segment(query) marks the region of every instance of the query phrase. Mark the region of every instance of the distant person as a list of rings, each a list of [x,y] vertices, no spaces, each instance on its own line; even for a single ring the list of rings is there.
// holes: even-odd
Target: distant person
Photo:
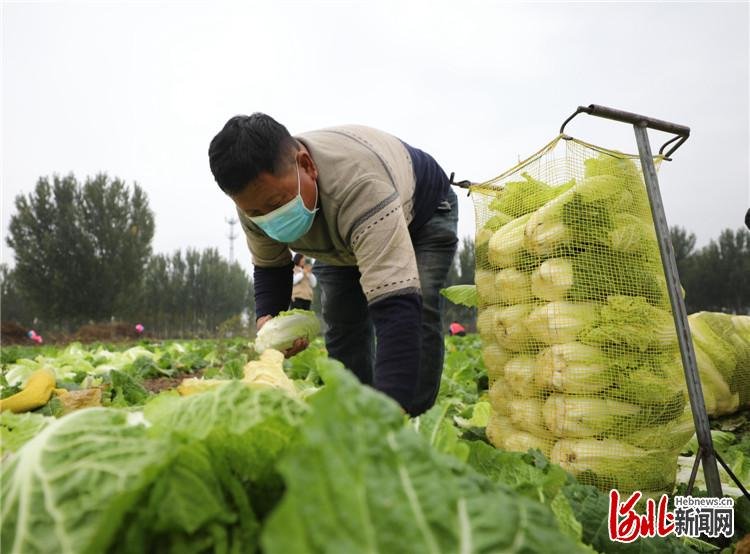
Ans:
[[[141,324],[139,323],[135,325],[135,329],[136,333],[138,336],[142,335],[144,331],[144,326]]]
[[[457,322],[452,322],[449,326],[449,332],[451,336],[465,336],[466,334],[465,328],[461,324]]]
[[[317,280],[312,271],[312,265],[308,263],[304,255],[297,253],[293,259],[294,266],[293,271],[293,285],[290,309],[299,309],[310,310],[311,304],[313,297],[313,290],[317,285]]]

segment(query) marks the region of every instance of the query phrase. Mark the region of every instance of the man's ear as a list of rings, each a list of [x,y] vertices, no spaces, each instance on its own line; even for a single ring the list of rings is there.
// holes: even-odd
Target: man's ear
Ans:
[[[314,162],[307,149],[303,147],[299,152],[297,156],[297,160],[299,167],[307,173],[313,180],[317,180],[318,174],[317,167]]]

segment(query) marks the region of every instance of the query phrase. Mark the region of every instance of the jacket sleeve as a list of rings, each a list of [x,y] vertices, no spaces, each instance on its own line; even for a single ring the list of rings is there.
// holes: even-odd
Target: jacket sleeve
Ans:
[[[286,266],[269,268],[255,265],[253,275],[256,319],[268,315],[275,316],[280,312],[288,309],[291,301],[292,285],[292,265],[291,260]]]

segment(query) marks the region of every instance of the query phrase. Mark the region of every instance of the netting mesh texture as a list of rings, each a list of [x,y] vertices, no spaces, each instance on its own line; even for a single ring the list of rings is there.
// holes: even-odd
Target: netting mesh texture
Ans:
[[[492,181],[471,188],[476,212],[476,282],[479,299],[478,329],[483,341],[483,357],[489,373],[492,415],[486,431],[489,439],[497,447],[519,451],[536,448],[585,483],[607,490],[658,492],[673,489],[679,449],[694,432],[676,335],[648,199],[638,158],[601,149],[576,140],[558,138],[530,159]]]

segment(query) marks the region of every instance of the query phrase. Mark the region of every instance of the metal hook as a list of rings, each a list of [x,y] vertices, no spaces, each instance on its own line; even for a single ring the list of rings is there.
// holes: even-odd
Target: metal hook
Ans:
[[[588,113],[588,109],[580,105],[575,112],[565,120],[561,126],[560,130],[560,134],[565,136],[562,137],[567,140],[572,138],[564,134],[564,130],[567,124],[575,117],[580,113],[584,112]]]
[[[687,139],[689,135],[679,135],[674,137],[662,145],[659,151],[659,155],[662,155],[666,161],[672,161],[670,157],[672,153],[684,143]],[[670,144],[676,141],[680,141],[675,145],[665,154],[663,154],[664,149]]]
[[[454,186],[465,189],[467,189],[467,196],[470,196],[471,192],[470,188],[473,183],[468,180],[463,180],[458,182],[454,182],[455,172],[451,172],[449,180],[449,185]]]

